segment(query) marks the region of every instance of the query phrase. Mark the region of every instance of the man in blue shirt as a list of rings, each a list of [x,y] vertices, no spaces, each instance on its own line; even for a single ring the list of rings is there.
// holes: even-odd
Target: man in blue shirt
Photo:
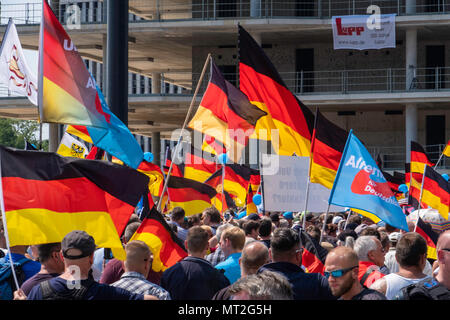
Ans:
[[[222,233],[220,242],[220,246],[225,255],[226,260],[216,265],[215,268],[224,270],[224,274],[230,282],[231,284],[241,277],[241,272],[239,262],[245,242],[246,238],[245,233],[241,228],[237,227],[232,227],[227,229]]]
[[[33,276],[39,272],[41,268],[41,264],[39,262],[31,260],[32,259],[28,259],[22,266],[22,270],[24,274],[24,279],[19,279],[19,285]],[[17,262],[21,260],[26,258],[25,254],[28,246],[17,245],[19,246],[14,246],[10,247],[12,260],[13,262]],[[9,263],[9,255],[7,252],[4,258],[6,263]]]

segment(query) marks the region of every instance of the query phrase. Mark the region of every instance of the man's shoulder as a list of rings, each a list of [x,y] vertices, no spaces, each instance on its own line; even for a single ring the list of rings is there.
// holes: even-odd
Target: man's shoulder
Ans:
[[[351,299],[354,300],[387,300],[386,296],[380,292],[376,290],[371,289],[366,287],[364,287],[364,289],[358,294]]]
[[[450,290],[433,278],[427,278],[414,284],[411,284],[401,290],[401,293],[395,298],[398,300],[450,300]]]

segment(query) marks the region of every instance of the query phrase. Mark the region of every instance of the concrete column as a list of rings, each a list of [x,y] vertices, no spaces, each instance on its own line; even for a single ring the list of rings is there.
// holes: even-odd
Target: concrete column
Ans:
[[[148,77],[144,77],[144,92],[145,94],[149,94],[150,92],[150,88],[149,79]]]
[[[150,151],[149,144],[149,137],[147,136],[142,137],[144,138],[144,145],[143,150],[144,152],[148,152]]]
[[[56,152],[60,142],[59,135],[59,128],[58,124],[54,123],[49,123],[49,152]]]
[[[152,73],[152,94],[161,94],[161,73]]]
[[[140,94],[142,93],[141,90],[141,83],[142,79],[140,74],[136,74],[136,94]]]
[[[405,139],[406,147],[406,162],[410,163],[410,156],[411,148],[410,150],[411,141],[418,141],[418,108],[416,104],[407,104],[405,107],[405,135],[406,141]]]
[[[406,30],[406,41],[405,45],[406,65],[405,67],[406,71],[406,90],[410,90],[412,86],[413,80],[415,75],[415,71],[417,67],[417,28],[411,28]],[[418,122],[417,109],[418,109],[416,104],[407,104],[405,107],[405,133],[406,155],[406,162],[410,162],[410,146],[411,140],[418,141]],[[407,10],[415,9],[415,1],[407,1]],[[412,2],[414,2],[414,8],[412,8]]]
[[[161,141],[160,132],[153,132],[152,135],[151,147],[151,151],[153,155],[154,159],[153,163],[159,166],[160,166],[161,160]]]
[[[132,94],[133,92],[133,78],[132,73],[128,73],[128,94]]]
[[[414,75],[415,71],[417,67],[417,28],[411,28],[406,30],[405,54],[406,58],[406,90],[410,90]]]

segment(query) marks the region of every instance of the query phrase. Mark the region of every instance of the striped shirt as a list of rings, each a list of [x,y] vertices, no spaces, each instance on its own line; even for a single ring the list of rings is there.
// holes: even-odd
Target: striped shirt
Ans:
[[[148,281],[141,273],[135,272],[125,272],[118,281],[114,282],[111,286],[118,287],[124,289],[133,293],[147,295],[152,295],[156,296],[160,300],[171,300],[169,292],[157,285]]]

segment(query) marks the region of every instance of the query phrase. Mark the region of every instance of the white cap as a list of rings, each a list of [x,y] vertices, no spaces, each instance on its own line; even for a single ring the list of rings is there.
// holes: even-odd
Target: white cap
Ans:
[[[332,219],[332,223],[337,225],[343,218],[340,216],[336,216]]]

